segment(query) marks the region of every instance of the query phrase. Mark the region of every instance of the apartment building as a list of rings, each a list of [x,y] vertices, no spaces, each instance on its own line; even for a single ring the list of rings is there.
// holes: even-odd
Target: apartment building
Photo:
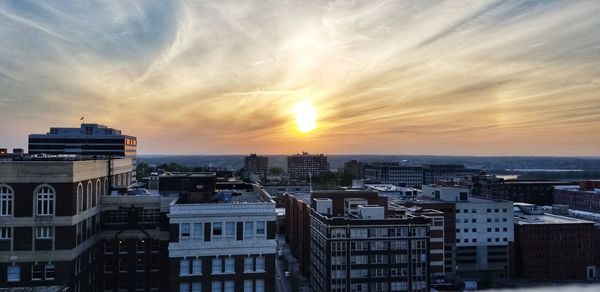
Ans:
[[[561,204],[566,205],[571,209],[596,213],[600,213],[600,180],[588,180],[580,182],[579,186],[575,185],[569,186],[556,186],[553,193],[554,204]]]
[[[463,165],[457,164],[426,164],[422,166],[423,170],[423,184],[426,185],[436,184],[439,181],[450,181],[463,178],[482,174],[482,171],[479,169],[471,169],[467,168]]]
[[[264,156],[259,156],[255,154],[251,154],[244,158],[244,169],[247,175],[253,174],[258,175],[261,179],[266,179],[268,170],[268,157]]]
[[[132,164],[130,159],[92,159],[85,157],[69,157],[47,156],[43,158],[25,156],[15,160],[0,160],[0,287],[6,290],[18,290],[24,287],[34,287],[38,289],[61,289],[67,291],[99,291],[101,287],[98,280],[101,275],[100,269],[102,264],[99,260],[103,252],[101,233],[101,198],[109,194],[110,189],[132,173]]]
[[[304,152],[301,154],[297,154],[292,156],[288,156],[287,159],[288,164],[287,166],[290,179],[309,179],[309,174],[315,176],[330,170],[330,166],[326,156],[322,154],[315,155]]]
[[[181,191],[181,196],[170,204],[169,222],[170,226],[169,259],[169,290],[182,292],[197,291],[220,291],[231,292],[236,291],[271,292],[275,291],[276,216],[275,203],[267,192],[254,184],[240,183],[211,186],[209,180],[214,174],[195,173],[171,179],[180,181],[187,187]],[[203,184],[186,183],[200,178]]]
[[[463,277],[480,279],[485,277],[498,278],[506,278],[512,275],[511,257],[514,242],[513,210],[511,201],[493,200],[485,199],[471,195],[468,188],[456,186],[423,186],[423,197],[434,202],[444,202],[454,205],[455,215],[454,219],[455,231],[455,242],[452,253],[453,259],[456,264],[455,273]]]
[[[429,232],[430,220],[424,217],[411,217],[397,213],[386,215],[386,208],[378,205],[360,205],[357,216],[336,217],[332,214],[333,200],[328,198],[313,198],[311,214],[311,291],[429,291]]]
[[[406,187],[420,187],[423,183],[423,168],[420,166],[413,166],[401,165],[398,163],[371,163],[363,166],[364,178],[367,179],[378,181],[384,184],[393,184]]]

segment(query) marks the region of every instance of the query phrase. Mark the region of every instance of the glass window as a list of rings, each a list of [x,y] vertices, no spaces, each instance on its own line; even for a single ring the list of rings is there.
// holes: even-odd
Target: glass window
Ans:
[[[12,231],[11,227],[0,227],[0,240],[2,240],[11,239],[12,235]]]
[[[223,226],[222,222],[213,222],[212,225],[212,236],[214,236],[210,239],[216,239],[221,238],[222,234],[223,236],[222,227]]]
[[[188,239],[190,236],[190,223],[181,223],[180,226],[180,238],[183,239]]]
[[[55,265],[53,264],[46,264],[45,267],[45,279],[48,280],[53,280],[55,277]]]
[[[228,258],[225,258],[225,272],[228,273],[234,273],[234,258],[230,258],[232,257]]]
[[[13,282],[20,281],[20,266],[18,265],[8,265],[7,268],[7,281],[9,282]]]
[[[226,222],[226,237],[231,238],[235,238],[235,222]]]
[[[258,256],[260,257],[256,257],[256,271],[264,271],[265,269],[265,258],[262,256]]]
[[[0,186],[0,216],[9,216],[13,215],[13,198],[14,198],[12,189],[7,186]]]
[[[224,291],[227,292],[234,292],[234,281],[225,281],[224,284]]]
[[[204,223],[194,223],[193,226],[194,230],[193,233],[193,237],[198,239],[202,239],[204,236]]]
[[[255,292],[264,292],[264,280],[260,279],[257,279],[255,285]]]
[[[194,259],[192,262],[192,272],[194,275],[198,275],[202,274],[201,259]]]
[[[244,237],[253,237],[254,235],[254,222],[250,221],[246,221],[244,224]]]
[[[222,292],[222,282],[220,281],[213,281],[212,284],[212,292]]]
[[[188,292],[190,291],[190,287],[189,283],[182,282],[181,284],[180,282],[180,287],[179,291],[182,292]]]
[[[33,266],[32,264],[32,277],[31,275],[32,280],[42,280],[43,278],[43,271],[44,267],[42,265],[38,264],[34,264]]]
[[[253,271],[253,258],[251,257],[245,257],[244,260],[244,271]]]
[[[193,282],[191,288],[192,288],[191,291],[194,292],[201,292],[201,283],[199,282]]]
[[[265,221],[259,221],[257,222],[256,223],[256,235],[263,236],[266,234],[265,229]]]
[[[52,239],[53,237],[53,227],[36,227],[36,239]]]
[[[212,261],[212,274],[219,274],[223,273],[222,266],[222,258],[213,258]]]
[[[180,262],[180,275],[188,275],[191,273],[189,272],[190,266],[190,261],[187,259],[182,259]]]
[[[253,292],[253,281],[251,280],[244,280],[244,287],[243,291],[246,292]]]
[[[54,214],[54,202],[55,194],[53,189],[48,186],[43,186],[38,188],[36,197],[37,203],[36,214],[39,216],[48,216]]]

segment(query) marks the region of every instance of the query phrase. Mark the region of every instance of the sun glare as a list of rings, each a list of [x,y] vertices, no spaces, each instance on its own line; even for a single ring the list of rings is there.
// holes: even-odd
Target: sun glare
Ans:
[[[296,123],[299,131],[305,133],[309,132],[316,128],[317,124],[316,125],[317,114],[314,108],[307,102],[302,102],[295,106],[294,110],[296,117]]]

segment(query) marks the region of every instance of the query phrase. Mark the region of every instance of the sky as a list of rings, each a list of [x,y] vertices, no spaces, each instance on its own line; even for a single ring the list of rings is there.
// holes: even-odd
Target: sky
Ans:
[[[304,151],[333,154],[533,155],[540,156],[600,156],[600,1],[305,1],[272,0],[244,1],[20,1],[0,1],[0,147],[26,147],[28,133],[46,133],[51,125],[78,127],[82,115],[86,122],[106,124],[138,138],[138,154],[242,154],[247,153],[284,154]],[[298,130],[294,109],[300,104],[314,108],[316,128],[306,134]]]

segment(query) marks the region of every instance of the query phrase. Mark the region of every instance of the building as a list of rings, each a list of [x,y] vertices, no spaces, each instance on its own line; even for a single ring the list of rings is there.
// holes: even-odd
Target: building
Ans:
[[[593,280],[597,278],[595,257],[596,253],[594,236],[597,236],[597,230],[594,226],[594,222],[545,213],[535,205],[520,203],[515,203],[514,223],[515,227],[515,246],[516,274],[519,278],[539,280],[543,279],[552,280]]]
[[[257,185],[239,182],[235,184],[214,185],[214,173],[196,173],[168,178],[172,181],[172,186],[183,186],[175,192],[182,194],[170,204],[169,221],[170,226],[169,259],[169,291],[225,291],[229,292],[240,291],[271,292],[275,291],[276,218],[275,205],[269,194]],[[165,192],[172,192],[174,189],[163,189],[164,184],[161,177],[160,185],[161,195]]]
[[[446,220],[454,220],[455,228],[455,243],[452,252],[452,257],[457,266],[453,272],[463,278],[483,279],[487,277],[500,279],[509,277],[512,273],[511,258],[514,239],[513,213],[512,202],[508,201],[486,199],[470,195],[468,188],[456,186],[423,186],[423,198],[418,204],[424,204],[428,201],[449,203],[454,205],[455,217]],[[434,208],[428,204],[428,208]]]
[[[264,156],[258,156],[255,154],[251,154],[244,158],[244,164],[245,172],[248,174],[246,175],[253,174],[259,175],[260,178],[266,179],[268,170],[268,157]]]
[[[478,169],[469,169],[464,167],[464,165],[446,164],[427,164],[422,166],[423,176],[423,184],[426,185],[436,184],[439,180],[445,180],[443,181],[459,179],[466,177],[482,174],[482,171]]]
[[[84,124],[77,128],[51,127],[49,132],[45,134],[29,134],[28,145],[29,154],[61,154],[120,157],[131,158],[133,163],[134,171],[132,178],[135,182],[135,171],[137,144],[137,139],[133,136],[122,134],[121,130],[105,127],[107,126],[96,124]]]
[[[65,291],[98,291],[102,290],[103,264],[102,258],[104,251],[102,229],[101,203],[103,198],[109,194],[111,187],[122,187],[126,177],[130,177],[133,171],[131,159],[91,159],[87,157],[68,157],[46,156],[42,158],[26,156],[17,159],[0,161],[0,252],[0,287],[8,291],[31,287],[38,289],[65,289]]]
[[[484,197],[484,198],[506,200],[516,202],[521,202],[539,205],[553,205],[553,192],[555,186],[564,185],[570,185],[573,183],[566,181],[534,180],[504,180],[504,179],[486,175],[487,176],[473,176],[461,182],[471,187],[471,191],[473,195]]]
[[[334,215],[335,208],[333,201],[341,198],[312,198],[311,215],[311,291],[429,291],[429,251],[430,239],[429,235],[430,219],[420,216],[414,217],[400,212],[391,214],[386,211],[387,206],[363,204],[359,205],[357,215],[344,216]]]
[[[283,193],[282,203],[285,208],[285,235],[286,243],[289,244],[291,253],[298,261],[301,273],[305,276],[310,276],[310,193],[297,193],[293,194],[287,193]]]
[[[298,154],[291,156],[287,156],[288,168],[288,173],[291,179],[309,179],[309,174],[313,176],[319,175],[322,173],[330,170],[330,166],[326,156],[322,154],[315,155],[304,152],[302,154]]]
[[[556,186],[553,193],[554,204],[561,204],[566,205],[571,209],[572,209],[596,213],[600,213],[600,180],[592,180],[590,181],[582,181],[579,186]]]
[[[423,183],[423,168],[420,166],[413,166],[401,165],[398,163],[371,163],[363,166],[364,176],[365,179],[375,180],[385,184],[393,184],[406,187],[420,187]]]
[[[363,179],[364,177],[364,163],[362,163],[356,160],[350,160],[352,161],[345,162],[344,165],[344,170],[351,173],[352,174],[354,179]]]

